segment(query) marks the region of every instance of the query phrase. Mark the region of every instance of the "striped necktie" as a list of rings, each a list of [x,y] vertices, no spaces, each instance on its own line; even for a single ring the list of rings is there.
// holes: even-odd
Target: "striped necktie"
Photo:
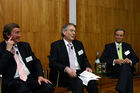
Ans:
[[[14,58],[17,64],[17,67],[20,79],[24,81],[28,80],[27,79],[27,76],[24,70],[23,65],[20,60],[18,54],[13,46],[13,50]]]

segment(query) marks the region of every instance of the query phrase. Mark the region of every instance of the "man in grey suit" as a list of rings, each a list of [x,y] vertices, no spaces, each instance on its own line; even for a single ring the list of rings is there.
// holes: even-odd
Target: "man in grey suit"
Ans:
[[[55,80],[54,76],[57,71],[59,71],[59,85],[62,86],[66,86],[71,89],[73,93],[83,93],[84,86],[82,82],[83,81],[79,79],[78,76],[82,71],[86,70],[90,72],[92,72],[91,66],[89,62],[85,53],[84,47],[81,41],[75,40],[76,30],[76,26],[74,24],[70,23],[67,24],[65,24],[62,28],[62,32],[61,34],[63,38],[64,39],[56,41],[51,44],[50,59],[50,67],[52,71],[50,71],[50,80],[53,82]],[[91,80],[86,87],[88,91],[88,93],[98,93],[98,89],[96,83],[96,81],[92,80]]]
[[[37,59],[32,51],[30,46],[28,43],[24,42],[20,42],[21,32],[19,25],[18,25],[14,23],[9,23],[4,26],[3,33],[4,41],[0,43],[0,74],[2,74],[2,93],[31,93],[29,92],[36,93],[53,93],[54,89],[53,86],[49,80],[43,77],[44,75],[41,63],[40,63],[39,59]]]
[[[101,63],[102,62],[106,62],[107,64],[107,71],[111,72],[111,74],[119,78],[116,88],[116,90],[120,93],[133,93],[133,76],[134,66],[139,60],[131,46],[127,43],[123,42],[122,41],[124,37],[125,33],[125,30],[121,28],[119,28],[114,31],[115,42],[108,44],[105,45],[105,48],[100,58]]]

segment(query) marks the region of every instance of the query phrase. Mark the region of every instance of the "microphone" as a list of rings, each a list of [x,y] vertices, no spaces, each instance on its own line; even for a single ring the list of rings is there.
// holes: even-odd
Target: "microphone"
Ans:
[[[70,47],[73,51],[73,46],[70,42]]]
[[[119,51],[119,48],[118,49]]]
[[[72,51],[73,50],[73,46],[71,46]]]
[[[18,51],[16,51],[16,54],[18,54]]]

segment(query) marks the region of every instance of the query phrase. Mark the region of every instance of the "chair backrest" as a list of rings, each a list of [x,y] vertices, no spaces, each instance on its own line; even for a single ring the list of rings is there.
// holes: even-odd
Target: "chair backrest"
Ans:
[[[54,85],[54,86],[58,87],[59,85],[58,86],[59,82],[59,71],[58,71],[54,68],[51,66],[50,65],[51,60],[50,62],[50,56],[48,56],[49,66],[50,70],[49,71],[49,79]]]
[[[50,70],[48,71],[49,73],[49,79],[53,84],[55,87],[55,92],[58,93],[72,93],[72,91],[71,91],[66,87],[60,85],[59,82],[59,78],[60,72],[56,69],[51,66],[50,65],[51,60],[50,62],[50,56],[48,56],[49,66]]]

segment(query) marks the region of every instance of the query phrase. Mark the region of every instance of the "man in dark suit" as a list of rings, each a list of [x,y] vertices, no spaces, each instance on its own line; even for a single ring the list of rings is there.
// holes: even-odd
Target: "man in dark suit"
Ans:
[[[29,44],[25,42],[21,42],[19,41],[21,36],[20,32],[21,33],[19,25],[18,25],[14,23],[9,23],[4,26],[3,35],[4,39],[5,39],[4,41],[0,43],[0,74],[2,74],[2,93],[30,93],[32,90],[32,93],[53,93],[54,89],[53,86],[50,81],[44,78],[43,75],[44,75],[43,72],[42,66],[40,62],[35,56],[33,53]]]
[[[107,64],[107,71],[111,71],[112,75],[114,75],[118,77],[119,79],[117,84],[116,89],[119,93],[133,93],[133,76],[134,66],[139,60],[135,53],[134,52],[134,51],[130,45],[124,42],[122,42],[122,40],[125,34],[125,30],[121,28],[119,28],[114,31],[114,36],[116,40],[115,42],[105,45],[105,48],[102,55],[101,54],[100,61],[102,62],[106,62]]]
[[[64,39],[56,41],[51,44],[50,59],[50,68],[52,69],[56,69],[53,71],[59,71],[59,84],[62,86],[67,86],[71,91],[72,89],[72,93],[81,93],[85,92],[83,90],[84,84],[83,86],[82,80],[79,79],[78,76],[82,71],[86,70],[90,72],[92,72],[91,65],[90,65],[86,55],[85,52],[83,45],[80,41],[76,40],[74,40],[75,38],[76,30],[76,26],[74,24],[70,23],[67,23],[69,24],[65,24],[62,28],[62,31],[61,36],[62,34],[63,38]],[[96,83],[96,81],[92,80],[88,83],[87,87],[88,93],[98,93],[98,89]],[[53,75],[50,79],[51,80],[53,81]],[[57,72],[51,72],[50,73],[54,74]]]

